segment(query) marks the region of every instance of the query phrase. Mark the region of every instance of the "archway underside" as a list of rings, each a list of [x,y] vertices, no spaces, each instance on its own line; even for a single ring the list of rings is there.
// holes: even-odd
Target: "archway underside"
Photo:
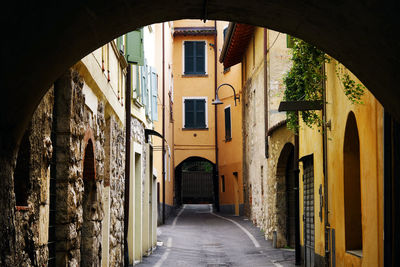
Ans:
[[[43,95],[58,76],[69,67],[93,50],[120,35],[141,26],[159,22],[187,18],[202,18],[234,21],[266,27],[296,36],[316,45],[327,53],[340,61],[356,74],[382,103],[395,117],[400,118],[400,92],[397,88],[397,68],[400,60],[398,36],[398,4],[394,2],[383,5],[379,0],[363,1],[316,2],[310,0],[298,1],[248,0],[250,1],[229,0],[211,1],[197,0],[192,1],[184,0],[173,1],[154,0],[150,3],[143,1],[103,1],[85,2],[79,1],[57,2],[50,4],[33,2],[22,5],[17,1],[4,8],[2,19],[5,31],[3,35],[11,41],[2,42],[2,52],[3,66],[7,66],[6,71],[2,71],[2,81],[3,95],[1,99],[0,132],[0,146],[3,154],[14,150],[36,107]]]

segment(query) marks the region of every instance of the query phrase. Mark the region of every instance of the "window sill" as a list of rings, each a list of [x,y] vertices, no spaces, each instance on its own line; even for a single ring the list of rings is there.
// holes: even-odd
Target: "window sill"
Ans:
[[[144,106],[137,98],[133,98],[133,102],[136,106],[140,108]]]
[[[182,74],[182,76],[180,77],[184,78],[199,77],[208,77],[208,74]]]
[[[357,257],[362,258],[363,255],[362,250],[347,250],[346,253],[350,254]]]
[[[199,131],[197,130],[203,131],[207,131],[210,129],[208,128],[182,128],[183,131]]]
[[[232,141],[232,138],[227,138],[223,141],[228,142]]]

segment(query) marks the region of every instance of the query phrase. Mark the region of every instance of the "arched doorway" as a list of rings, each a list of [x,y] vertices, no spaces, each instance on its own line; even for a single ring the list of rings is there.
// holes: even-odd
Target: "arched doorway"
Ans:
[[[208,203],[214,203],[218,199],[215,194],[218,194],[218,190],[216,190],[217,182],[215,178],[215,164],[201,157],[190,157],[185,160],[175,168],[175,177],[176,181],[175,186],[175,190],[176,204],[179,205],[189,203],[195,204]]]
[[[344,185],[344,207],[345,235],[345,247],[346,251],[351,251],[358,255],[362,255],[362,225],[361,202],[360,165],[360,148],[358,130],[355,116],[353,112],[350,112],[347,120],[345,132],[343,149]]]
[[[82,214],[83,220],[81,234],[81,245],[80,249],[81,257],[81,266],[100,266],[100,260],[99,255],[101,255],[100,244],[98,240],[96,231],[99,231],[100,227],[100,223],[96,215],[97,209],[95,205],[98,203],[97,196],[95,166],[94,149],[93,144],[91,139],[89,139],[85,149],[83,165],[83,177],[84,189],[82,201]]]
[[[294,146],[290,143],[286,143],[282,149],[281,153],[278,160],[276,172],[276,186],[277,190],[276,195],[276,217],[277,247],[283,247],[287,246],[293,248],[296,246],[296,235],[297,227],[299,224],[299,219],[296,215],[296,210],[299,206],[298,200],[296,197],[296,185],[294,167]]]

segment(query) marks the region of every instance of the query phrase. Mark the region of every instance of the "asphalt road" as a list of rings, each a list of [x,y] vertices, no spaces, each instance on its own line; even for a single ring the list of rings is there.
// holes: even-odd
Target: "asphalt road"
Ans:
[[[169,218],[165,225],[159,227],[158,240],[163,243],[148,257],[144,257],[142,263],[136,265],[141,267],[148,266],[162,267],[167,266],[184,266],[193,267],[197,266],[206,267],[238,266],[253,267],[269,266],[273,267],[290,266],[294,266],[294,251],[285,249],[274,249],[271,242],[264,239],[263,233],[248,220],[243,217],[221,215],[217,213],[213,213],[211,205],[185,205],[178,213],[175,217]]]

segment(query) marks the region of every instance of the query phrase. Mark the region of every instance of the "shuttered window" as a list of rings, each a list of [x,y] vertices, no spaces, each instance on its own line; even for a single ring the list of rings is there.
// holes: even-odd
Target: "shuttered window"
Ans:
[[[129,63],[136,63],[141,66],[144,65],[144,59],[143,38],[143,29],[140,29],[133,31],[126,34],[126,45],[125,49],[126,54],[126,58]]]
[[[225,115],[225,140],[228,141],[232,139],[231,130],[231,111],[230,107],[226,107],[224,111]]]
[[[206,128],[206,104],[205,99],[185,99],[184,101],[185,115],[185,122],[184,127],[187,128]]]
[[[205,41],[185,41],[184,44],[184,74],[205,74]]]
[[[152,121],[158,121],[158,112],[157,108],[158,108],[157,104],[158,90],[158,76],[155,68],[153,67],[151,67],[151,80],[150,78],[151,84],[151,117]]]

